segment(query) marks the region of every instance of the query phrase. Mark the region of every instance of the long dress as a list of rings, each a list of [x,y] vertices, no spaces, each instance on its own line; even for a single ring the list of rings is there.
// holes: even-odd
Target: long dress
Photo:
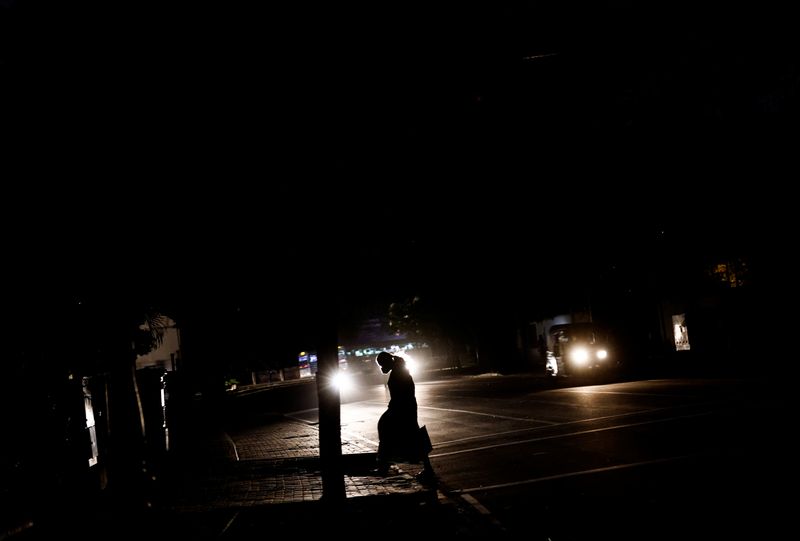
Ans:
[[[419,428],[417,414],[417,402],[415,396],[415,384],[404,363],[396,365],[392,370],[387,383],[390,394],[390,399],[387,410],[381,415],[378,424],[379,443],[378,454],[378,459],[385,462],[404,462],[413,463],[420,462],[423,458],[423,453],[419,435]]]

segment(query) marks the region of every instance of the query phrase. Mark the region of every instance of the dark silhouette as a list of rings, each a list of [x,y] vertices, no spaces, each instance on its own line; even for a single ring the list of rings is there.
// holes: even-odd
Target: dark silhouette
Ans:
[[[382,351],[377,357],[376,361],[383,373],[390,373],[387,385],[390,393],[390,399],[387,410],[381,415],[378,424],[379,441],[378,458],[378,472],[383,475],[387,474],[390,462],[398,462],[423,463],[423,470],[416,475],[420,481],[432,484],[436,482],[436,477],[428,456],[431,446],[425,427],[419,428],[417,414],[417,403],[415,395],[415,384],[403,358]]]

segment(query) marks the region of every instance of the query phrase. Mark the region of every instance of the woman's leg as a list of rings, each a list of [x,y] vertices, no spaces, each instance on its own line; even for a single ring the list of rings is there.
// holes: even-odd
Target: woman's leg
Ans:
[[[430,462],[429,457],[425,454],[422,461],[423,465],[423,469],[416,475],[417,480],[425,484],[433,485],[437,483],[437,477]]]
[[[379,444],[377,454],[377,465],[376,474],[383,476],[388,475],[389,467],[389,457],[391,449],[390,438],[391,440],[391,427],[392,417],[388,410],[380,417],[378,424]]]
[[[377,454],[376,471],[377,475],[384,476],[388,475],[389,469],[389,463],[385,448],[385,443],[380,441]]]

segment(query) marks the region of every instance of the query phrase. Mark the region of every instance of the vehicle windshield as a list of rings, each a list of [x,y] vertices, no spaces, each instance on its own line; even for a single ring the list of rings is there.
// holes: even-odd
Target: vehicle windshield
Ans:
[[[598,330],[594,324],[588,323],[577,323],[573,324],[567,324],[555,326],[551,328],[550,333],[558,343],[572,343],[577,342],[593,344],[603,341],[603,335]]]

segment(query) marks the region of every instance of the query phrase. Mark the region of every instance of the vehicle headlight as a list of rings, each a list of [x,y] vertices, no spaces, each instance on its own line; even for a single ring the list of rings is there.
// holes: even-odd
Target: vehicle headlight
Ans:
[[[570,355],[570,359],[577,364],[586,364],[589,359],[589,351],[584,347],[576,347],[571,350]]]
[[[413,376],[418,372],[419,368],[419,363],[413,358],[407,354],[403,354],[403,358],[405,361],[406,367],[409,373]]]
[[[346,392],[353,388],[353,380],[350,374],[346,372],[340,371],[336,374],[335,374],[331,380],[332,385],[336,388],[341,392]]]
[[[607,350],[603,349],[599,349],[598,351],[597,349],[596,355],[598,359],[603,360],[607,358],[608,354]]]

